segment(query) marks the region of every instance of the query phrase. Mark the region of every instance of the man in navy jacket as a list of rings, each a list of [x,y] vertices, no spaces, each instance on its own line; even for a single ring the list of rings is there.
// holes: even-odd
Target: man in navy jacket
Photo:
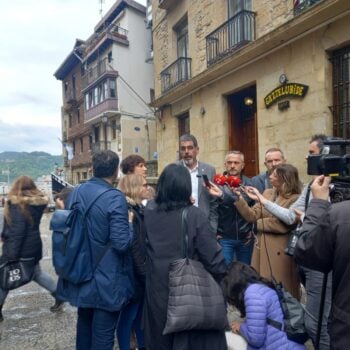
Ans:
[[[133,275],[130,248],[133,236],[132,225],[128,219],[128,212],[127,205],[124,195],[118,189],[113,189],[112,185],[117,176],[119,161],[118,155],[111,150],[94,153],[92,160],[94,177],[85,183],[77,187],[74,191],[78,191],[77,198],[78,206],[84,210],[88,204],[96,197],[96,193],[104,189],[108,190],[101,195],[92,206],[87,215],[87,226],[92,257],[95,267],[92,279],[86,282],[75,284],[59,278],[57,293],[62,300],[68,301],[78,308],[76,350],[113,350],[115,330],[120,311],[128,302],[133,295]]]

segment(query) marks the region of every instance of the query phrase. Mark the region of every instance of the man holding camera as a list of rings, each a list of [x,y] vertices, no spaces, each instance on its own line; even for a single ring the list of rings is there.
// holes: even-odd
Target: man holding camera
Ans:
[[[298,263],[309,268],[327,273],[333,270],[333,286],[332,309],[330,321],[330,337],[333,350],[348,349],[350,342],[350,263],[349,257],[350,255],[350,239],[349,235],[350,219],[350,202],[348,201],[332,204],[328,201],[329,195],[329,187],[331,178],[323,175],[316,177],[311,187],[313,198],[307,210],[301,231],[301,236],[297,244],[294,257]]]
[[[237,210],[234,204],[235,198],[232,192],[232,190],[225,185],[221,187],[223,194],[222,198],[219,201],[218,214],[219,212],[218,227],[218,232],[217,237],[221,246],[227,265],[234,261],[234,257],[236,256],[236,260],[250,265],[254,238],[253,229],[253,225],[244,220]],[[250,179],[243,175],[242,172],[245,166],[243,153],[239,151],[230,151],[225,157],[225,170],[224,174],[227,176],[234,176],[240,179],[242,185],[250,185]],[[252,202],[249,198],[248,202]]]

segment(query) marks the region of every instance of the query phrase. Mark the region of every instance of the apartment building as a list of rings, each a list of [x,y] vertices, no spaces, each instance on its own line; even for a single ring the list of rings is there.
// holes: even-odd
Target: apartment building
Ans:
[[[139,154],[147,160],[152,160],[156,152],[156,126],[154,112],[149,104],[154,96],[154,86],[153,63],[151,56],[151,40],[150,30],[146,25],[146,7],[132,0],[118,0],[96,25],[93,33],[87,40],[77,40],[72,50],[54,74],[56,78],[62,81],[62,89],[63,103],[61,114],[62,122],[62,140],[65,146],[65,171],[68,176],[68,181],[74,184],[87,179],[91,176],[91,158],[94,151],[110,149],[116,152],[121,159],[132,153]]]
[[[345,0],[152,0],[155,81],[155,99],[153,106],[157,107],[157,130],[159,161],[159,170],[177,157],[179,135],[189,132],[198,137],[201,159],[216,166],[218,171],[222,170],[224,156],[228,150],[241,150],[245,155],[245,175],[252,176],[264,169],[264,152],[271,147],[280,147],[284,152],[288,161],[300,169],[302,177],[306,181],[305,162],[306,146],[311,134],[320,133],[350,138],[350,2]]]

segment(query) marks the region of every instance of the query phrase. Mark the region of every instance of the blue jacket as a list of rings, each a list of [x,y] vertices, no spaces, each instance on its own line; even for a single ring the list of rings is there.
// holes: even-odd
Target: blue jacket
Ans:
[[[111,246],[104,255],[98,264],[93,277],[91,280],[80,284],[73,284],[65,280],[59,279],[57,289],[57,297],[62,300],[70,302],[73,306],[88,308],[98,308],[110,311],[118,311],[128,302],[133,295],[134,289],[133,270],[131,256],[131,244],[133,236],[132,226],[128,222],[128,211],[125,196],[118,190],[113,190],[105,193],[96,201],[89,211],[87,219],[87,224],[91,245],[91,249],[93,256],[93,260],[97,261],[100,255],[104,250],[107,243],[111,241]],[[107,188],[112,186],[100,178],[93,178],[79,186],[79,198],[81,198],[80,204],[82,207],[93,200],[97,188],[103,187]]]
[[[302,345],[289,340],[285,332],[279,330],[272,326],[267,324],[267,317],[283,324],[283,316],[278,297],[275,291],[263,284],[254,283],[247,287],[244,295],[244,299],[246,311],[246,321],[241,324],[240,331],[241,335],[247,340],[248,344],[247,350],[266,349],[291,350],[305,350],[306,348]]]

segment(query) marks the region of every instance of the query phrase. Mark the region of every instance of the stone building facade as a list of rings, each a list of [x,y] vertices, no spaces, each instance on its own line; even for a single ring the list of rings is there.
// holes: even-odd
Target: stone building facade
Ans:
[[[54,74],[56,78],[62,81],[62,89],[63,103],[61,114],[62,124],[62,139],[64,146],[66,180],[74,185],[91,177],[91,159],[94,152],[100,150],[110,149],[116,152],[121,159],[132,153],[138,154],[148,161],[153,162],[156,154],[156,125],[154,111],[148,106],[154,95],[154,86],[153,63],[149,58],[150,54],[150,29],[146,25],[146,7],[132,0],[117,0],[110,9],[96,25],[93,32],[87,40],[77,40],[72,50]]]
[[[176,159],[178,148],[178,137],[188,131],[198,137],[201,159],[214,165],[221,172],[224,156],[228,150],[239,149],[246,155],[246,175],[253,176],[264,169],[264,152],[271,147],[281,147],[288,161],[298,167],[304,181],[307,181],[305,159],[307,143],[312,134],[321,133],[350,138],[349,82],[350,78],[350,2],[346,0],[217,0],[153,0],[153,37],[155,80],[155,100],[154,105],[157,109],[157,133],[160,170],[168,163]]]

